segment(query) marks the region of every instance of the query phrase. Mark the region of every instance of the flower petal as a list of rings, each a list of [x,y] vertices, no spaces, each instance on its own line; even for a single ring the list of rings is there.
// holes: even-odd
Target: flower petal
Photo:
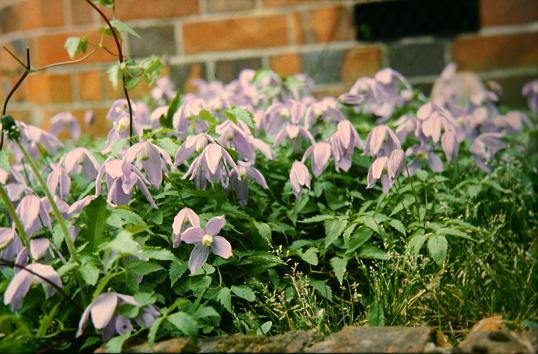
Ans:
[[[185,242],[190,244],[197,243],[201,242],[204,234],[204,232],[201,228],[197,227],[190,227],[181,234],[181,240]]]
[[[224,238],[220,236],[214,236],[212,245],[211,246],[211,252],[225,259],[227,259],[232,256],[232,248],[230,243]]]
[[[100,295],[92,305],[90,310],[93,324],[96,329],[102,329],[109,324],[110,320],[111,320],[117,305],[118,299],[116,294],[111,292],[107,292]]]
[[[214,217],[210,219],[207,223],[205,227],[205,233],[210,235],[213,236],[217,235],[217,234],[222,228],[225,225],[226,221],[224,216],[217,216],[219,217]]]
[[[208,257],[209,252],[209,248],[205,246],[200,243],[197,243],[193,249],[190,256],[188,265],[191,272],[191,273],[195,273],[199,268],[203,266],[205,263]]]

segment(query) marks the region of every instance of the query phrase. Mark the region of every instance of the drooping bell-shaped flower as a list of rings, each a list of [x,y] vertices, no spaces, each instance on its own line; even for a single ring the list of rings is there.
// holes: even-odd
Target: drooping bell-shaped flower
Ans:
[[[530,81],[526,83],[522,90],[523,96],[527,97],[527,101],[529,109],[534,113],[538,113],[538,79],[535,79]]]
[[[173,248],[177,248],[181,242],[181,236],[184,231],[189,227],[200,227],[200,222],[199,217],[192,209],[185,207],[179,211],[174,218],[173,225],[173,238],[172,236],[173,244]]]
[[[156,82],[150,93],[152,98],[157,101],[160,102],[164,100],[170,100],[174,98],[175,94],[175,89],[173,84],[169,77],[160,77]]]
[[[236,164],[228,152],[222,147],[216,143],[209,143],[204,149],[200,155],[193,161],[185,174],[182,178],[187,179],[194,180],[196,188],[204,189],[208,181],[212,185],[218,182],[223,188],[227,188],[229,185],[229,177],[232,171],[238,168]]]
[[[98,162],[94,156],[90,151],[85,148],[81,147],[77,147],[72,150],[68,152],[61,158],[60,162],[65,168],[66,172],[70,175],[73,173],[78,173],[83,172],[85,179],[89,181],[93,180],[96,176],[100,167]]]
[[[241,206],[244,207],[247,205],[248,197],[248,177],[253,180],[264,189],[269,188],[264,177],[259,170],[254,167],[253,161],[238,161],[237,165],[237,169],[232,171],[230,176],[234,191]]]
[[[505,148],[506,144],[500,140],[504,136],[499,133],[485,133],[478,136],[473,142],[471,146],[470,150],[479,168],[485,172],[490,172],[491,169],[488,164],[499,150]]]
[[[70,112],[62,112],[53,116],[50,120],[50,126],[49,130],[51,134],[57,136],[67,127],[71,135],[71,138],[75,140],[79,138],[81,133],[80,126],[75,116]]]
[[[50,192],[54,195],[58,195],[61,199],[66,200],[71,186],[71,180],[66,169],[59,164],[52,163],[50,166],[52,170],[49,174],[47,178],[47,186]]]
[[[130,147],[125,153],[125,158],[127,162],[140,164],[148,177],[149,181],[154,187],[158,187],[161,185],[163,177],[163,173],[166,173],[168,169],[167,166],[172,166],[172,161],[169,155],[166,151],[154,144],[148,141],[142,141]]]
[[[384,156],[388,156],[395,150],[400,149],[400,142],[396,134],[387,126],[382,124],[375,127],[369,134],[366,141],[364,151],[364,155],[369,155],[375,157]]]
[[[434,152],[429,144],[423,143],[424,144],[416,145],[411,147],[406,150],[406,156],[410,156],[414,159],[409,163],[407,171],[403,171],[406,176],[408,171],[409,176],[414,176],[416,170],[420,168],[425,164],[429,166],[431,170],[435,172],[439,172],[443,171],[443,164],[439,156]]]
[[[49,215],[47,211],[47,207],[38,196],[31,194],[22,198],[17,207],[16,212],[27,234],[31,235],[46,226],[51,227]]]
[[[182,238],[183,241],[190,244],[195,244],[190,256],[188,266],[192,274],[204,265],[207,260],[210,251],[214,254],[226,259],[232,256],[232,248],[230,243],[223,237],[218,235],[225,223],[226,222],[224,216],[210,218],[207,223],[204,229],[194,226],[189,228],[183,233]]]
[[[208,143],[215,143],[214,139],[206,133],[199,133],[201,134],[191,135],[187,136],[186,140],[178,150],[177,150],[174,161],[174,165],[175,167],[179,166],[188,159],[196,152],[201,153]]]
[[[296,198],[300,200],[302,192],[302,187],[304,186],[310,190],[311,177],[309,172],[306,166],[302,162],[298,161],[294,161],[291,168],[290,173],[290,180],[293,192]]]
[[[388,193],[399,173],[404,163],[404,151],[398,148],[392,151],[389,156],[383,156],[376,158],[369,169],[367,179],[368,183],[366,188],[373,188],[377,180],[381,180],[382,188],[384,194],[388,194]]]
[[[307,149],[304,154],[301,162],[304,164],[306,160],[309,156],[312,156],[312,169],[314,176],[318,177],[324,171],[328,164],[331,156],[331,145],[326,142],[318,142]]]

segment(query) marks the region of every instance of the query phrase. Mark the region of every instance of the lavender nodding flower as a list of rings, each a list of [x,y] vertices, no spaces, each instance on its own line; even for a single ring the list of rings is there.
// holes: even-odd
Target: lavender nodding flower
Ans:
[[[89,181],[93,180],[96,176],[100,168],[99,163],[90,151],[85,148],[77,147],[65,154],[59,162],[64,166],[66,171],[69,175],[73,173],[78,173],[83,172],[85,179]]]
[[[194,273],[205,264],[210,251],[214,254],[226,259],[232,256],[232,248],[230,243],[224,237],[217,235],[225,224],[225,220],[224,216],[210,218],[207,223],[204,229],[196,226],[191,227],[184,231],[182,238],[183,241],[190,244],[195,244],[190,256],[188,265],[191,273]]]
[[[538,113],[538,79],[534,79],[525,84],[525,85],[522,90],[523,95],[528,98],[527,99],[528,105],[530,110],[535,113]]]
[[[335,165],[336,172],[340,170],[348,171],[351,166],[351,161],[353,153],[356,148],[364,149],[364,145],[359,136],[356,130],[349,120],[345,119],[338,122],[336,132],[328,139],[331,147],[331,151]]]
[[[473,142],[471,146],[470,150],[479,168],[485,172],[490,172],[491,170],[487,163],[491,160],[498,151],[506,147],[506,144],[499,139],[503,137],[503,134],[499,133],[485,133],[478,136]]]
[[[369,134],[366,141],[364,151],[364,155],[369,155],[375,157],[383,156],[387,156],[391,154],[394,150],[400,149],[400,141],[396,135],[388,126],[382,124],[375,127]]]
[[[310,190],[311,177],[309,172],[306,166],[302,162],[298,161],[294,161],[291,168],[290,173],[290,180],[293,192],[296,198],[299,199],[301,198],[302,186],[306,186]]]
[[[185,207],[178,212],[174,218],[173,225],[173,238],[172,236],[173,244],[173,248],[177,248],[181,242],[181,236],[185,230],[189,227],[200,227],[200,222],[199,217],[192,209]]]
[[[312,154],[312,171],[314,176],[318,177],[324,171],[328,164],[331,156],[331,144],[326,142],[318,142],[307,149],[304,154],[301,162],[304,164],[307,158]]]
[[[409,163],[408,168],[404,173],[406,175],[413,176],[418,168],[422,167],[424,163],[427,163],[431,170],[435,172],[442,172],[444,167],[442,162],[438,155],[431,149],[431,145],[425,143],[417,145],[411,147],[406,150],[406,156],[414,156],[414,159]]]
[[[382,188],[384,194],[387,194],[394,182],[404,163],[404,151],[398,148],[392,151],[389,156],[382,156],[377,158],[372,164],[369,169],[367,178],[368,184],[366,188],[372,188],[375,184],[376,180],[381,180]]]
[[[54,164],[54,163],[50,165],[52,170],[49,174],[47,178],[47,186],[53,195],[56,195],[57,191],[59,192],[58,195],[61,199],[66,200],[70,190],[71,184],[71,180],[66,169],[59,164]]]
[[[260,186],[265,189],[269,189],[267,183],[264,177],[259,170],[254,167],[254,163],[251,161],[238,161],[237,169],[233,171],[230,175],[231,181],[236,195],[240,205],[244,208],[247,204],[248,198],[248,181],[247,176],[254,180]]]
[[[71,138],[77,140],[80,136],[81,132],[80,125],[74,115],[70,112],[62,112],[53,116],[50,120],[51,125],[49,130],[51,134],[57,136],[63,131],[66,126],[68,127],[71,135]]]
[[[125,158],[127,162],[134,163],[139,157],[139,162],[146,173],[150,182],[154,187],[158,187],[162,184],[163,174],[167,172],[167,166],[172,166],[172,160],[166,151],[152,143],[148,141],[142,141],[130,147],[125,153]]]

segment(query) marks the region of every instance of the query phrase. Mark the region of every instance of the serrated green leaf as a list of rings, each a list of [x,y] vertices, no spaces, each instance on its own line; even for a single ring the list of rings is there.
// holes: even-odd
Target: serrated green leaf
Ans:
[[[194,337],[198,334],[199,326],[197,322],[193,317],[186,313],[182,311],[169,315],[166,320],[169,322],[186,335],[190,337]]]
[[[369,215],[360,215],[356,220],[357,222],[362,224],[368,227],[378,234],[380,233],[379,228],[379,227],[373,216]]]
[[[151,259],[159,260],[176,261],[178,260],[170,250],[164,249],[154,248],[150,249],[146,248],[142,251],[142,255]]]
[[[362,226],[355,230],[355,231],[350,237],[350,239],[348,243],[347,248],[345,253],[348,254],[353,252],[364,244],[370,239],[373,234],[373,232],[371,229],[364,226]]]
[[[313,247],[308,248],[304,253],[300,250],[297,251],[297,253],[301,259],[310,264],[314,266],[318,264],[318,259],[317,252],[319,252],[318,248]]]
[[[106,200],[101,195],[95,199],[88,205],[82,209],[81,216],[86,225],[80,232],[80,237],[88,241],[90,249],[97,249],[104,241],[104,232],[107,221],[111,213],[107,206]]]
[[[271,245],[272,241],[272,235],[270,226],[266,223],[254,221],[254,226],[255,226],[258,233],[267,245]]]
[[[109,225],[119,228],[123,228],[126,225],[142,226],[146,226],[146,224],[142,217],[141,217],[133,211],[127,209],[122,207],[117,207],[112,209],[111,213],[107,221]]]
[[[406,250],[407,253],[412,255],[416,257],[420,252],[421,248],[423,247],[424,243],[428,237],[428,235],[421,234],[417,234],[413,236],[412,236],[408,243]]]
[[[118,19],[114,19],[110,21],[111,25],[119,31],[122,32],[126,32],[137,38],[141,39],[141,37],[132,27]]]
[[[148,342],[150,346],[153,346],[155,342],[157,332],[160,326],[164,320],[166,318],[162,317],[158,317],[153,323],[150,327],[148,333]]]
[[[130,332],[123,334],[119,336],[114,337],[107,341],[105,345],[107,352],[112,353],[121,353],[123,345],[125,342],[130,336]]]
[[[359,259],[360,258],[379,259],[383,260],[387,259],[387,255],[386,252],[373,245],[362,246],[358,254]]]
[[[406,236],[406,231],[404,226],[402,222],[396,219],[392,219],[391,221],[390,219],[389,225],[391,226],[398,231],[403,235]]]
[[[122,72],[119,64],[113,64],[107,71],[108,77],[114,89],[118,88],[118,82],[122,80]]]
[[[332,302],[332,291],[330,287],[326,284],[327,280],[317,280],[309,278],[309,284],[324,298]]]
[[[185,273],[188,268],[188,266],[183,262],[179,262],[175,261],[177,262],[173,262],[170,264],[169,277],[171,282],[171,286],[175,286],[174,285],[181,276]]]
[[[348,260],[346,258],[334,257],[330,260],[330,263],[337,278],[341,286],[343,283],[343,278],[345,273]]]
[[[247,301],[251,302],[255,301],[256,297],[254,292],[253,292],[251,288],[245,285],[240,285],[242,286],[233,286],[231,287],[231,291],[237,296]]]
[[[346,244],[348,243],[351,235],[355,229],[357,225],[356,223],[352,223],[351,225],[347,226],[345,230],[342,235],[343,239]]]
[[[247,125],[251,130],[253,133],[255,130],[255,124],[251,113],[246,110],[242,108],[237,107],[233,107],[224,111],[224,114],[232,120],[232,121],[237,122],[237,120],[240,120],[247,124]]]
[[[328,220],[324,222],[325,232],[325,236],[324,243],[326,248],[336,241],[336,240],[342,234],[346,227],[348,222],[347,220],[337,219],[339,220]]]
[[[225,287],[225,288],[220,289],[218,293],[217,294],[217,300],[228,312],[233,314],[233,311],[231,303],[231,291],[230,289]]]
[[[460,230],[451,228],[440,227],[436,232],[437,234],[444,235],[454,236],[466,239],[472,241],[476,241],[470,237],[464,232]]]
[[[68,37],[65,42],[64,47],[66,50],[70,58],[73,59],[77,54],[86,52],[88,45],[88,39],[85,37]]]
[[[429,252],[431,256],[438,265],[442,265],[446,259],[447,255],[448,242],[444,236],[440,235],[432,235],[428,240],[427,244]]]
[[[198,320],[199,319],[207,318],[210,317],[214,317],[220,319],[220,315],[214,308],[210,306],[206,306],[202,305],[193,313],[193,317]]]
[[[160,264],[153,262],[145,261],[131,260],[126,264],[126,268],[130,271],[138,274],[145,275],[162,270],[164,270],[164,269]]]
[[[133,240],[131,233],[125,231],[121,231],[116,237],[113,241],[109,242],[105,247],[109,249],[113,250],[119,253],[122,253],[130,255],[138,255],[141,253],[139,249],[139,244]]]
[[[272,326],[272,321],[265,321],[260,327],[258,335],[266,335],[270,330]]]
[[[99,277],[99,269],[92,263],[88,262],[82,264],[80,273],[82,277],[86,284],[93,286],[96,284]]]

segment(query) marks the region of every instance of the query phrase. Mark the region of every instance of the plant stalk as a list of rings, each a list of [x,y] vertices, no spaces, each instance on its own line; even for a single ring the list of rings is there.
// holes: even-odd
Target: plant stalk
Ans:
[[[24,246],[29,250],[30,246],[29,239],[23,226],[9,197],[4,189],[3,185],[0,185],[0,197],[4,203],[12,219],[15,224],[18,234]]]

